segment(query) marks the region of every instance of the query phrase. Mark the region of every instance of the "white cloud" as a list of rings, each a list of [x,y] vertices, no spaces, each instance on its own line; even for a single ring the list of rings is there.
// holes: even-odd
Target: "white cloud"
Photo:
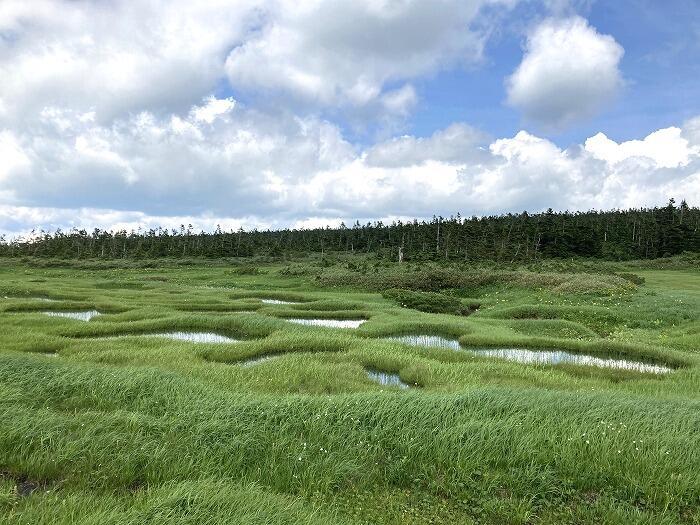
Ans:
[[[205,122],[208,124],[212,124],[216,118],[218,118],[231,112],[235,106],[235,102],[232,98],[218,99],[213,96],[209,96],[204,105],[193,108],[191,113],[195,120]]]
[[[441,0],[432,3],[419,0],[353,0],[300,2],[289,0],[208,0],[202,3],[183,0],[76,2],[65,0],[2,0],[0,8],[0,128],[30,124],[48,107],[90,114],[103,124],[144,111],[160,116],[182,112],[222,88],[232,87],[235,92],[246,91],[260,103],[298,109],[313,113],[323,107],[346,112],[351,118],[366,120],[408,117],[419,97],[409,80],[446,68],[480,61],[489,21],[478,17],[483,6],[497,4],[503,11],[511,8],[515,0]],[[280,98],[269,101],[271,92]]]
[[[195,214],[208,212],[223,216],[230,213],[242,216],[255,212],[259,214],[300,214],[305,203],[287,202],[287,195],[296,182],[320,170],[335,169],[356,156],[354,148],[343,139],[337,127],[315,118],[301,118],[285,113],[267,115],[237,107],[233,100],[210,98],[179,115],[157,116],[145,111],[105,126],[74,112],[54,110],[44,112],[41,123],[29,133],[3,141],[3,151],[8,150],[19,160],[29,155],[34,159],[31,170],[25,169],[11,177],[3,177],[0,189],[23,204],[52,207],[100,207],[110,209],[138,210],[150,214]],[[18,160],[11,165],[25,165]]]
[[[687,140],[690,145],[696,147],[700,147],[700,116],[699,116],[689,120],[685,123],[681,132],[681,136]]]
[[[145,110],[172,111],[187,108],[211,91],[224,74],[223,65],[228,49],[243,39],[250,27],[256,1],[252,0],[193,2],[182,0],[156,0],[152,2],[71,2],[60,0],[3,0],[0,6],[0,46],[0,107],[5,108],[0,117],[18,122],[34,116],[46,106],[65,107],[86,112],[95,110],[97,118],[104,122],[131,112]]]
[[[578,120],[590,117],[614,97],[624,83],[618,65],[625,51],[611,36],[600,34],[580,16],[564,19],[547,19],[529,33],[522,62],[511,76],[507,79],[508,103],[522,111],[526,119],[550,128],[562,128]]]
[[[585,141],[585,147],[594,157],[605,161],[611,164],[632,160],[642,161],[645,159],[656,167],[665,168],[676,168],[688,165],[690,161],[700,153],[700,146],[691,147],[689,141],[682,137],[682,130],[676,127],[672,127],[653,132],[642,140],[633,140],[620,143],[611,140],[601,132]]]
[[[586,141],[584,145],[563,150],[550,141],[522,131],[512,137],[493,140],[464,124],[456,124],[425,138],[404,135],[359,152],[345,141],[335,125],[315,119],[301,119],[288,115],[271,117],[235,106],[211,123],[195,118],[199,110],[212,104],[211,99],[181,115],[161,118],[143,113],[108,127],[81,118],[81,114],[55,113],[66,131],[59,136],[49,121],[44,133],[23,140],[5,134],[0,144],[17,159],[11,176],[0,177],[0,231],[26,231],[35,226],[170,226],[188,222],[207,229],[216,225],[274,227],[293,225],[315,225],[375,217],[428,217],[435,213],[485,214],[525,209],[535,211],[550,207],[581,209],[657,205],[672,197],[700,203],[700,148],[683,138],[693,127],[661,129],[637,141],[616,143],[599,134]]]
[[[0,185],[16,177],[20,177],[31,169],[31,162],[14,135],[8,131],[0,131]]]
[[[491,0],[442,0],[438,2],[371,0],[342,0],[333,2],[278,0],[273,10],[266,11],[262,18],[260,31],[233,50],[227,58],[226,69],[233,86],[251,91],[280,92],[294,97],[303,102],[328,106],[364,107],[380,102],[379,106],[402,115],[406,112],[406,106],[414,103],[415,93],[409,85],[393,93],[384,92],[388,82],[410,79],[458,63],[473,63],[481,59],[485,35],[470,27],[485,4],[498,3]]]
[[[407,117],[419,100],[413,85],[407,84],[400,88],[387,92],[381,97],[381,102],[386,111],[391,115],[396,115],[402,117]]]
[[[367,166],[388,167],[396,167],[418,165],[431,160],[459,164],[467,161],[471,163],[488,162],[488,135],[472,127],[462,123],[456,123],[445,129],[436,131],[431,137],[419,138],[411,136],[401,136],[375,145],[366,152],[366,162]]]

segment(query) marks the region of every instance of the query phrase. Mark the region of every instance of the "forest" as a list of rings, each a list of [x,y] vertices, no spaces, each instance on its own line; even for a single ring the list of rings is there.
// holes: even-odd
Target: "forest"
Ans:
[[[373,254],[385,259],[413,261],[462,261],[489,260],[503,262],[525,262],[546,258],[588,257],[619,261],[673,256],[687,251],[700,252],[700,209],[683,201],[679,205],[672,199],[663,207],[620,210],[575,212],[555,212],[508,214],[480,217],[434,217],[429,221],[356,223],[333,228],[232,231],[196,232],[191,225],[169,230],[161,228],[135,231],[74,230],[63,232],[34,231],[26,237],[10,239],[0,236],[0,256],[13,257],[34,256],[39,257],[84,258],[239,257],[263,256],[284,257],[303,256],[312,253],[340,252]]]

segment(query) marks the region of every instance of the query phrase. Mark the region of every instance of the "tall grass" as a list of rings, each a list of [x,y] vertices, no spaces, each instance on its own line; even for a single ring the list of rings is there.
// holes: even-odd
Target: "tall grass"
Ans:
[[[9,524],[322,523],[640,523],[691,524],[700,521],[700,385],[699,276],[686,270],[681,280],[668,273],[643,270],[645,283],[638,288],[613,278],[571,273],[502,272],[450,282],[452,274],[432,279],[447,298],[477,297],[483,307],[468,317],[406,309],[377,293],[397,280],[414,287],[419,271],[388,267],[386,285],[367,293],[365,280],[334,283],[256,261],[257,272],[231,272],[228,266],[167,265],[151,269],[138,264],[43,267],[10,266],[0,273],[0,306],[0,522]],[[670,364],[678,369],[663,376],[581,366],[535,366],[478,357],[466,349],[474,346],[545,348]],[[433,334],[459,339],[466,351],[408,346],[383,339],[384,335]],[[242,340],[227,344],[195,344],[147,336],[173,330],[214,332]],[[369,319],[356,330],[310,327],[288,323],[285,318]],[[378,385],[367,377],[367,368],[396,373],[415,388],[406,390]],[[87,305],[104,313],[88,322],[49,317],[40,312],[81,310]],[[300,301],[296,304],[262,304],[260,298]],[[243,367],[247,359],[275,355],[275,359]],[[53,297],[58,303],[41,302],[34,297]]]

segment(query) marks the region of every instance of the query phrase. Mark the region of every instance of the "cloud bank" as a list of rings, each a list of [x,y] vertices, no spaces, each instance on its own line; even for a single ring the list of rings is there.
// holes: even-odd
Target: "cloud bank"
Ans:
[[[290,115],[269,116],[237,105],[232,99],[208,98],[184,114],[159,117],[146,111],[104,127],[89,115],[56,110],[44,111],[41,124],[28,136],[5,131],[0,136],[0,153],[7,159],[0,173],[0,188],[6,217],[23,215],[15,210],[31,207],[68,210],[97,209],[116,223],[145,224],[196,222],[211,226],[214,217],[237,226],[294,224],[310,217],[336,222],[339,218],[403,216],[430,216],[434,213],[494,213],[511,210],[538,210],[553,204],[562,209],[596,209],[657,204],[672,196],[700,201],[700,144],[697,121],[657,131],[639,140],[618,143],[600,133],[565,151],[547,139],[522,131],[512,137],[495,139],[461,122],[426,137],[401,136],[360,149],[346,141],[338,127],[327,121]]]

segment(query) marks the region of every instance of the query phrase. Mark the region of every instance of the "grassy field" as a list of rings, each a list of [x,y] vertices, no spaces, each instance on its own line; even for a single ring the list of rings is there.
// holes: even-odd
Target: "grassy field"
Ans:
[[[542,265],[536,268],[466,268],[379,264],[360,259],[243,264],[227,261],[115,261],[110,263],[0,260],[0,522],[10,524],[530,524],[579,523],[700,524],[700,271],[691,264],[668,270],[633,264]],[[662,374],[567,364],[541,366],[484,357],[470,350],[487,348],[547,349],[669,366],[673,371]],[[410,346],[385,339],[386,335],[439,335],[459,341],[463,350]],[[210,332],[237,340],[229,343],[192,343],[158,336],[173,332]],[[288,319],[367,320],[358,329],[328,328],[290,323]],[[411,388],[380,385],[367,376],[368,369],[394,373]],[[87,322],[44,313],[94,311],[101,313]],[[249,363],[262,355],[272,359]]]

